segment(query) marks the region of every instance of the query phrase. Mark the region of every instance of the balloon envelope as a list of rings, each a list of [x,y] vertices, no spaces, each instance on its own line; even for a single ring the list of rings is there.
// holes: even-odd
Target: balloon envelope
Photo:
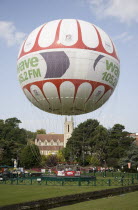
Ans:
[[[87,113],[95,110],[102,106],[106,102],[113,92],[118,81],[120,71],[119,70],[119,59],[114,44],[106,33],[98,27],[90,23],[81,20],[68,19],[58,20],[49,22],[33,30],[24,42],[19,52],[17,66],[18,78],[22,88],[28,99],[36,106],[42,110],[51,113],[63,115],[75,115]]]

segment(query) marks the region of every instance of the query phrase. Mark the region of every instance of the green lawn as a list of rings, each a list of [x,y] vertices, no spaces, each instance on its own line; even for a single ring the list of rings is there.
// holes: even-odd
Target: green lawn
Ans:
[[[122,194],[122,195],[105,198],[94,200],[89,201],[85,202],[81,202],[81,203],[68,206],[58,207],[60,208],[55,208],[52,210],[77,210],[75,209],[84,210],[138,210],[138,192],[130,192],[132,193]]]
[[[78,193],[86,192],[104,189],[110,188],[114,188],[113,187],[101,186],[97,187],[91,186],[80,186],[82,187],[76,186],[53,186],[35,185],[7,185],[1,184],[0,187],[0,206],[18,203],[35,200],[43,199],[53,197],[61,196]]]

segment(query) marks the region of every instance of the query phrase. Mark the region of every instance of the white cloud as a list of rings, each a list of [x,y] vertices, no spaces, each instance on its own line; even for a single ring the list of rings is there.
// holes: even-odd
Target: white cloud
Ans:
[[[113,38],[114,41],[119,41],[126,42],[133,39],[134,37],[127,32],[124,32],[114,37]]]
[[[128,23],[133,22],[138,22],[138,0],[86,0],[88,4],[89,4],[92,11],[93,12],[100,18],[110,17],[115,17],[119,19],[122,22]]]
[[[17,31],[17,30],[13,22],[0,21],[0,39],[4,40],[6,42],[7,46],[12,46],[16,44],[21,44],[21,43],[25,37],[26,35],[25,33]]]

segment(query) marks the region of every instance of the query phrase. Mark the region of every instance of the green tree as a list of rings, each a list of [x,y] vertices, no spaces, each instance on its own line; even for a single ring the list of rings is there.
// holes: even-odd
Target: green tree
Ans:
[[[3,158],[3,150],[4,149],[0,148],[0,164],[2,162]]]
[[[16,118],[8,118],[10,119],[6,119],[5,122],[2,120],[0,120],[0,139],[3,139],[7,141],[14,141],[25,144],[26,142],[26,133],[25,129],[21,129],[19,128],[19,124],[22,122]]]
[[[13,165],[12,160],[13,159],[17,159],[19,158],[19,154],[23,148],[27,143],[28,136],[34,140],[34,138],[35,134],[33,132],[25,130],[26,129],[20,128],[19,127],[19,123],[20,125],[21,121],[14,117],[15,118],[10,118],[5,120],[5,121],[1,119],[0,122],[0,142],[1,160],[1,164]]]
[[[55,155],[51,154],[47,156],[46,159],[46,166],[49,167],[53,167],[57,165],[58,163],[58,159],[57,155]]]
[[[64,154],[62,150],[59,150],[57,154],[58,162],[64,162],[65,161]]]
[[[12,165],[12,156],[13,158],[12,150],[10,148],[9,142],[7,142],[3,139],[1,139],[0,142],[0,146],[2,153],[1,160],[0,164],[3,165]]]
[[[106,154],[107,150],[107,140],[108,134],[107,136],[108,131],[103,126],[99,125],[99,121],[90,119],[78,125],[78,127],[74,129],[74,130],[71,137],[68,141],[65,153],[65,157],[66,159],[68,153],[68,160],[73,161],[77,160],[80,164],[84,165],[88,164],[86,156],[94,154],[95,153],[99,156],[99,160],[105,159]]]
[[[92,157],[94,153],[95,154],[100,162],[100,165],[106,165],[114,167],[118,167],[118,163],[119,159],[125,156],[131,145],[134,140],[134,138],[130,137],[129,133],[123,129],[125,129],[124,125],[116,124],[111,129],[107,130],[106,128],[99,124],[100,123],[96,120],[92,120],[90,119],[80,124],[79,124],[77,128],[75,128],[70,139],[68,140],[66,149],[64,151],[64,156],[67,161],[78,161],[81,165],[85,165],[88,164],[87,157]]]
[[[39,149],[36,145],[32,144],[25,146],[23,150],[21,152],[20,156],[20,160],[21,166],[27,168],[38,167],[41,163],[41,156],[39,150]]]
[[[11,126],[13,128],[18,128],[20,123],[22,122],[18,119],[14,117],[15,118],[9,118],[5,120],[5,125],[7,126]]]
[[[96,154],[91,155],[93,156],[88,156],[87,160],[90,165],[95,166],[95,167],[100,165],[100,161],[97,156]]]
[[[65,159],[65,161],[69,162],[71,158],[70,153],[71,153],[70,146],[71,145],[67,146],[67,147],[62,149],[62,152]],[[71,162],[72,162],[72,161],[71,160]]]
[[[45,155],[41,155],[41,164],[39,164],[43,167],[46,167],[46,163],[47,157]]]
[[[40,129],[35,132],[38,134],[46,134],[46,130],[44,129]]]
[[[3,139],[3,134],[4,124],[4,120],[0,119],[0,139]]]
[[[124,157],[132,144],[132,143],[134,140],[134,138],[130,137],[128,132],[123,130],[126,128],[124,126],[119,124],[115,124],[112,129],[109,130],[109,134],[108,149],[108,155],[107,162],[109,166],[119,167],[118,166],[118,162],[120,158]]]
[[[33,141],[34,140],[36,136],[36,132],[32,132],[32,131],[25,130],[27,139],[31,139]]]
[[[104,163],[102,162],[107,160],[108,148],[108,140],[109,142],[108,130],[104,127],[101,125],[99,125],[96,129],[95,134],[93,138],[94,145],[92,153],[92,156],[94,152],[95,153],[98,160],[99,160],[99,164],[103,165],[102,164]]]
[[[120,168],[122,168],[122,166],[125,170],[129,170],[128,167],[128,163],[131,163],[131,170],[132,170],[136,171],[138,166],[138,145],[134,144],[132,144],[130,148],[127,152],[125,157],[121,158],[119,162]]]

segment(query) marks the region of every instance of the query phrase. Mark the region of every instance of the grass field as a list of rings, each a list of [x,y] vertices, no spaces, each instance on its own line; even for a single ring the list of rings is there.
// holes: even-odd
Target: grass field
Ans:
[[[76,204],[68,206],[58,207],[60,208],[55,208],[52,210],[77,210],[75,209],[84,210],[138,210],[138,192],[130,192],[132,193],[122,194],[122,195],[105,198],[83,202]]]
[[[77,186],[54,186],[30,185],[5,185],[1,184],[0,187],[0,206],[18,203],[29,201],[37,200],[42,199],[60,196],[78,193],[86,192],[104,189],[112,188],[114,187],[106,187],[108,186],[103,187],[99,186],[95,187],[91,186],[85,186],[81,187]]]

